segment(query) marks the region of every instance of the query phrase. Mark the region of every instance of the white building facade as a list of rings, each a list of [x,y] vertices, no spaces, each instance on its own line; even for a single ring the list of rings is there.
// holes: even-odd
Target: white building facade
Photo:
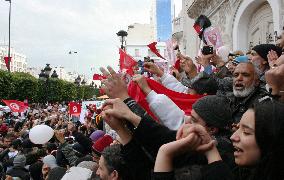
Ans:
[[[138,60],[144,61],[144,57],[148,56],[156,62],[158,62],[162,61],[161,59],[151,52],[147,45],[155,41],[155,37],[156,37],[155,33],[154,26],[150,24],[141,24],[135,23],[135,24],[128,26],[128,32],[126,49],[127,53],[133,57],[136,61],[140,61]],[[162,56],[163,56],[167,55],[166,50],[166,43],[164,42],[158,42],[156,46],[156,47]]]
[[[173,37],[178,40],[179,44],[181,47],[182,52],[192,57],[196,56],[200,45],[200,41],[196,33],[193,28],[193,24],[199,15],[204,14],[211,20],[213,27],[218,27],[221,31],[222,38],[224,45],[228,46],[232,50],[241,50],[245,52],[253,47],[253,46],[264,43],[275,43],[276,37],[281,34],[284,22],[283,15],[284,17],[284,0],[183,0],[183,7],[179,17],[173,21],[174,28]]]
[[[17,52],[16,53],[15,49],[11,48],[11,52],[10,52],[12,59],[10,64],[10,68],[11,72],[27,72],[27,59],[25,55]],[[8,50],[7,46],[2,46],[4,47],[0,47],[0,69],[3,70],[7,70],[6,63],[5,65],[4,57],[8,57]]]

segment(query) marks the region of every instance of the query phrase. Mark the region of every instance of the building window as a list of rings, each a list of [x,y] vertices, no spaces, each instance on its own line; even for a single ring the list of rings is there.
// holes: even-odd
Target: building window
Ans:
[[[139,49],[135,49],[135,55],[136,57],[140,57]]]
[[[153,52],[149,49],[148,50],[148,56],[150,57],[154,57],[155,56]]]

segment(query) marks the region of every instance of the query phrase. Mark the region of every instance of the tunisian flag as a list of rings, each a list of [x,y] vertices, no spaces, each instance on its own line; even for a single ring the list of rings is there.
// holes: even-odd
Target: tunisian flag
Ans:
[[[162,56],[161,55],[158,51],[156,47],[157,42],[153,42],[147,45],[151,51],[159,57],[165,60],[167,60]]]
[[[28,107],[29,106],[25,105],[25,103],[20,101],[14,100],[2,100],[11,110],[13,112],[24,112]]]
[[[124,51],[120,48],[119,50],[120,58],[120,69],[121,71],[126,70],[127,73],[131,75],[133,75],[134,74],[133,69],[134,66],[138,64],[137,63],[134,58],[129,55]]]
[[[10,70],[10,63],[12,59],[12,57],[8,58],[10,57],[4,57],[5,64],[8,70]]]
[[[74,102],[70,102],[68,106],[69,106],[69,114],[72,115],[80,115],[81,111],[81,104]]]
[[[169,97],[179,108],[185,112],[185,114],[189,115],[191,114],[192,106],[198,99],[204,96],[205,95],[193,95],[182,93],[176,92],[169,89],[168,89],[158,82],[151,79],[147,79],[148,84],[150,88],[159,94],[163,94]],[[147,102],[146,97],[146,96],[137,84],[132,81],[128,87],[128,92],[131,98],[132,98],[148,112],[153,118],[157,120],[157,119],[151,111]]]
[[[106,79],[106,77],[100,74],[94,74],[93,76],[93,80],[99,80]]]

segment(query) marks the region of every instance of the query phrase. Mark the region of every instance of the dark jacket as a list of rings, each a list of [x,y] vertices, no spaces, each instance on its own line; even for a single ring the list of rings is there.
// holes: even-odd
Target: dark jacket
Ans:
[[[135,139],[132,139],[130,142],[123,146],[122,147],[121,152],[124,159],[126,163],[126,166],[128,170],[129,174],[133,180],[144,180],[151,179],[151,170],[153,166],[153,164],[149,158],[145,153],[145,152],[141,146],[137,143]]]
[[[254,103],[260,99],[268,95],[268,92],[261,86],[259,86],[245,98],[239,98],[234,96],[233,91],[233,78],[229,77],[220,78],[213,74],[208,75],[208,74],[204,72],[200,72],[192,84],[193,88],[199,90],[196,92],[212,92],[216,91],[216,95],[220,96],[224,96],[228,98],[230,101],[231,107],[233,114],[233,122],[231,123],[238,123],[240,120],[245,111]]]
[[[146,151],[154,161],[159,149],[162,145],[176,140],[176,131],[171,130],[164,126],[159,124],[152,119],[134,100],[129,98],[124,101],[129,108],[135,113],[142,118],[138,126],[133,131],[133,136],[140,144]],[[207,163],[205,156],[191,152],[193,153],[188,153],[179,157],[175,158],[174,163],[174,168],[180,168],[187,165],[191,166],[196,165],[206,165]],[[223,140],[227,137],[223,137],[215,136],[218,143],[217,147],[221,153],[222,158],[226,159],[226,164],[227,162],[230,167],[234,167],[233,148],[230,140]],[[163,176],[162,173],[159,173],[159,176]],[[198,179],[197,177],[192,179]],[[154,176],[155,178],[155,173]]]
[[[216,67],[216,71],[218,72],[215,73],[216,77],[223,79],[223,78],[228,77],[232,77],[232,74],[225,65],[224,65],[220,67]]]
[[[23,167],[17,166],[14,167],[7,172],[7,175],[9,175],[13,177],[18,177],[22,179],[20,180],[30,180],[30,178],[29,171]]]
[[[75,131],[73,131],[72,134],[77,142],[83,147],[84,147],[85,150],[89,152],[87,153],[92,153],[92,146],[93,144],[91,139],[87,137],[83,134],[79,132]]]
[[[238,123],[240,120],[242,116],[247,110],[250,107],[255,103],[259,101],[262,98],[266,96],[268,96],[268,92],[262,88],[258,87],[256,87],[247,97],[241,98],[235,97],[233,93],[228,93],[224,96],[228,98],[230,102],[230,106],[232,110],[233,114],[233,118],[234,122],[232,123]]]

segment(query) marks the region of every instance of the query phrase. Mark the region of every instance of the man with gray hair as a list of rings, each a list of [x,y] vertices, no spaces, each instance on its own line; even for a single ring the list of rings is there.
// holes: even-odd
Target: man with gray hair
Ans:
[[[233,118],[234,122],[232,123],[237,123],[239,122],[241,117],[246,110],[256,101],[265,96],[269,93],[264,89],[259,86],[260,85],[259,72],[257,68],[251,63],[241,63],[239,64],[238,64],[234,72],[233,73],[233,94],[226,94],[226,95],[231,101],[231,108],[233,112]]]

